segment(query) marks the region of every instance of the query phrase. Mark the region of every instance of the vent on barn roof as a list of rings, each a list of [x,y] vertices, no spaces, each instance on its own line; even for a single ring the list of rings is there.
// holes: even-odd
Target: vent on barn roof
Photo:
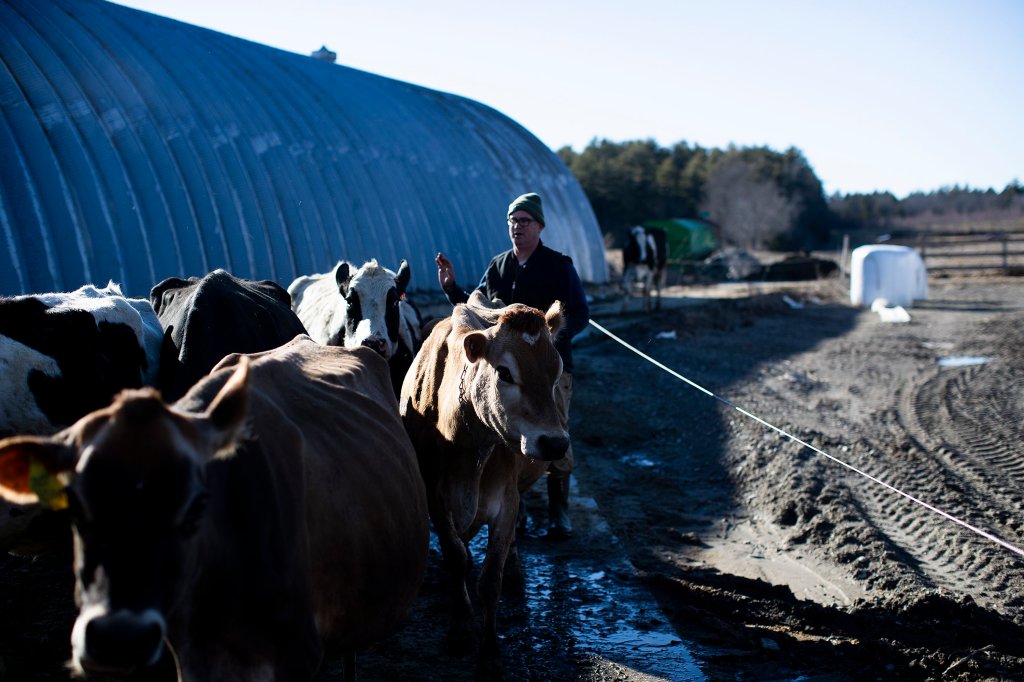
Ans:
[[[322,46],[319,50],[312,52],[311,56],[318,59],[332,63],[336,62],[337,55],[336,52],[329,50],[326,46]]]
[[[406,258],[412,269],[412,288],[437,290],[434,256],[440,249],[453,256],[468,285],[496,253],[509,247],[504,212],[510,200],[526,191],[542,194],[547,218],[544,241],[572,257],[584,281],[603,282],[607,277],[601,234],[582,188],[554,153],[516,122],[478,102],[273,48],[99,0],[0,0],[0,295],[75,289],[83,283],[119,282],[127,295],[140,296],[165,277],[200,275],[221,267],[238,276],[288,283],[298,275],[327,271],[340,258],[360,263],[374,257],[393,270]]]

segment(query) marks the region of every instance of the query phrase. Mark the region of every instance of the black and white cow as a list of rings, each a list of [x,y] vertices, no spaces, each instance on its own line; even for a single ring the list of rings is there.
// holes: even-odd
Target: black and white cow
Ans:
[[[180,397],[227,355],[233,353],[253,353],[274,349],[306,331],[291,307],[291,300],[286,290],[275,282],[267,280],[257,281],[238,278],[219,268],[201,278],[193,277],[186,279],[174,277],[164,280],[151,289],[150,300],[164,329],[160,374],[157,384],[166,400],[173,401]]]
[[[153,384],[157,377],[162,333],[161,324],[148,300],[125,298],[117,284],[111,282],[103,289],[89,284],[71,292],[49,293],[0,298],[0,435],[19,433],[49,434],[73,423],[89,412],[107,406],[121,389]]]
[[[419,312],[404,296],[412,273],[406,261],[402,260],[397,273],[378,264],[375,258],[358,267],[340,260],[331,272],[301,276],[295,279],[288,288],[293,308],[312,338],[319,343],[354,349],[362,346],[372,348],[389,362],[396,395],[421,341]]]
[[[664,229],[637,225],[630,229],[627,243],[623,251],[623,287],[625,294],[623,301],[623,312],[634,289],[639,287],[643,299],[644,311],[651,311],[651,290],[655,291],[655,307],[660,309],[660,292],[665,282],[667,255],[667,241]]]

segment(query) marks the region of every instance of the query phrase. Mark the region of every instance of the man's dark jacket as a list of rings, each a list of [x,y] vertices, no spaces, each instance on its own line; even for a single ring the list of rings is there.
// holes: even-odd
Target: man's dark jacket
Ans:
[[[490,300],[499,299],[505,304],[522,303],[545,312],[555,300],[562,301],[566,325],[555,340],[555,345],[563,361],[563,371],[571,373],[573,369],[571,339],[588,325],[589,310],[581,282],[570,257],[540,244],[524,265],[520,266],[511,249],[494,257],[477,287]],[[467,301],[470,295],[459,287],[454,287],[445,293],[452,305]]]

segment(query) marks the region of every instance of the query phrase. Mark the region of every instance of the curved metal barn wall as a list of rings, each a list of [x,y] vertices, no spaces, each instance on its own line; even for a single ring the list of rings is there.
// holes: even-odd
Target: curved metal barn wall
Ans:
[[[514,196],[533,189],[543,196],[547,219],[544,242],[571,255],[584,281],[603,282],[607,277],[601,234],[583,190],[558,157],[516,122],[477,102],[276,49],[98,0],[0,0],[0,295],[69,290],[86,283],[119,282],[127,295],[146,296],[151,286],[165,277],[200,275],[220,266],[242,277],[276,280],[286,286],[297,275],[326,271],[341,257],[358,263],[373,256],[392,269],[405,257],[413,269],[413,289],[437,288],[433,253],[443,249],[456,261],[463,285],[473,285],[493,254],[509,247],[503,209]]]

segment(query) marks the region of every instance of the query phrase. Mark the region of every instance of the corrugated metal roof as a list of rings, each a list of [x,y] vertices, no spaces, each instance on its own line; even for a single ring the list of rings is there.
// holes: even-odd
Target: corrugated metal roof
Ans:
[[[584,281],[604,282],[607,277],[601,234],[583,190],[559,158],[519,124],[479,102],[276,49],[99,0],[0,0],[0,294],[17,294],[70,289],[114,279],[128,295],[140,296],[165,277],[201,275],[220,266],[241,277],[275,280],[286,286],[298,275],[327,271],[339,258],[359,262],[374,257],[392,269],[405,257],[412,268],[414,289],[437,288],[433,254],[442,249],[456,262],[462,284],[473,284],[494,254],[510,247],[503,215],[510,200],[529,190],[542,194],[547,220],[544,242],[572,256]]]

